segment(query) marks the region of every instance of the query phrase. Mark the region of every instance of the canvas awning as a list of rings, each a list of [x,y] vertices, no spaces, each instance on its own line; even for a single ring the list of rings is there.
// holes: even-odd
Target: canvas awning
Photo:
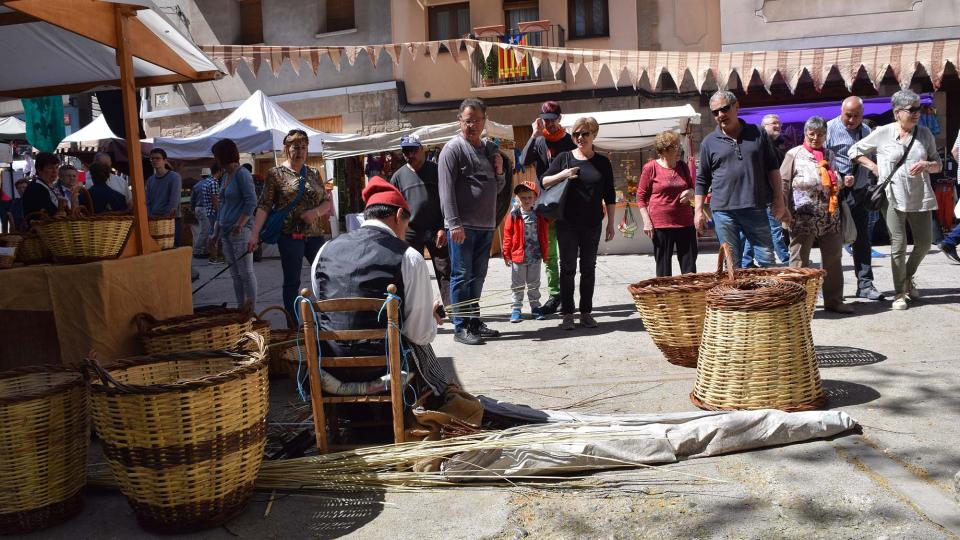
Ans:
[[[0,140],[25,139],[26,125],[23,121],[15,117],[4,117],[0,119]]]
[[[241,153],[259,153],[283,150],[283,139],[291,129],[301,129],[309,135],[309,153],[321,153],[324,149],[324,141],[336,138],[338,134],[329,134],[312,129],[297,120],[273,101],[261,91],[257,89],[250,97],[228,116],[204,131],[185,138],[157,137],[153,140],[154,147],[164,148],[169,158],[180,159],[189,159],[210,157],[213,144],[222,139],[231,139],[236,143]]]
[[[585,117],[592,117],[599,123],[600,131],[594,143],[598,148],[609,151],[627,151],[638,150],[652,145],[655,137],[660,132],[670,130],[682,134],[687,133],[689,124],[700,124],[700,114],[687,104],[682,106],[596,112],[588,113],[570,113],[562,115],[561,124],[569,133],[578,119]]]
[[[399,150],[401,138],[412,134],[419,136],[422,144],[429,146],[443,145],[459,132],[459,122],[451,122],[396,131],[365,135],[349,135],[334,137],[324,142],[324,158],[329,159],[335,159],[384,151]],[[506,140],[514,140],[513,127],[487,120],[485,131],[486,136]]]
[[[101,115],[87,125],[63,139],[60,144],[76,143],[87,146],[97,146],[99,142],[103,140],[119,139],[112,131],[108,125],[105,116]]]

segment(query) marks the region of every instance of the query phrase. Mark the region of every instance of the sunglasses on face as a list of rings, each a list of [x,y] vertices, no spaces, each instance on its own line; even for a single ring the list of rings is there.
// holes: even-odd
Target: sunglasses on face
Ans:
[[[711,109],[711,113],[716,117],[717,116],[721,113],[726,113],[730,111],[733,105],[729,104],[716,109]]]
[[[585,138],[589,137],[592,133],[589,131],[577,131],[579,132],[574,132],[572,133],[572,137],[576,139],[581,138]]]
[[[908,107],[910,108],[903,108],[899,110],[905,111],[911,114],[917,114],[921,112],[922,106],[917,105],[919,106]]]

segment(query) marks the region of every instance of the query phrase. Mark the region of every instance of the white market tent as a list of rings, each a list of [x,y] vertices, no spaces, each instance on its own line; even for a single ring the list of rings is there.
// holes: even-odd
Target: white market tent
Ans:
[[[23,121],[15,117],[4,117],[0,119],[0,140],[25,139],[26,125]]]
[[[104,140],[119,139],[111,130],[106,120],[106,116],[101,115],[87,125],[63,139],[60,144],[78,143],[84,146],[98,146],[99,142]]]
[[[390,132],[379,133],[368,135],[343,135],[334,137],[324,142],[324,159],[336,159],[384,151],[399,150],[401,138],[413,134],[419,136],[422,144],[429,146],[441,145],[447,142],[459,132],[459,122],[454,122],[431,125]],[[513,140],[514,135],[512,126],[501,124],[487,120],[485,131],[486,136],[507,140]]]
[[[598,137],[593,143],[600,149],[610,151],[633,151],[652,146],[656,135],[664,130],[671,130],[681,134],[686,133],[690,124],[700,124],[700,115],[691,105],[687,104],[682,106],[596,112],[590,113],[564,113],[561,118],[561,124],[569,133],[577,119],[584,117],[594,117],[600,126]]]
[[[297,120],[273,101],[261,91],[257,90],[233,112],[221,121],[200,133],[185,138],[157,137],[153,140],[154,147],[160,147],[166,151],[169,158],[178,159],[188,159],[210,157],[212,147],[218,140],[231,139],[237,144],[240,153],[258,153],[282,150],[282,140],[291,129],[301,129],[309,135],[309,153],[323,153],[325,141],[341,136],[313,130]]]

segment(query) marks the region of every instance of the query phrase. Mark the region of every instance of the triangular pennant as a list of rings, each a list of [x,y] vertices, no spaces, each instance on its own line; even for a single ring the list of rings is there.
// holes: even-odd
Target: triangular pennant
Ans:
[[[224,57],[223,61],[225,69],[230,76],[236,76],[237,61],[232,57]]]
[[[343,46],[342,49],[347,60],[350,66],[354,66],[357,58],[359,54],[361,47],[355,46]]]
[[[436,64],[440,48],[440,41],[429,41],[426,46],[430,57],[433,63]]]
[[[423,44],[422,42],[406,42],[405,45],[413,61],[417,60],[421,52]]]
[[[314,47],[309,50],[307,62],[308,66],[312,73],[314,77],[317,77],[320,60],[320,51]]]
[[[384,49],[387,54],[395,66],[399,66],[401,57],[400,52],[401,52],[400,45],[396,44],[387,44],[389,45],[384,45]]]
[[[249,64],[255,77],[257,77],[261,66],[262,61],[262,57],[259,52],[255,52],[252,57],[252,64]]]
[[[290,61],[291,66],[297,76],[301,75],[300,74],[301,64],[301,55],[300,53],[301,49],[295,47],[289,49],[288,53],[288,57]]]
[[[518,46],[511,47],[517,65],[521,65],[526,57],[526,51],[522,48]]]
[[[485,60],[490,57],[491,51],[495,43],[488,41],[478,41],[477,43],[480,49],[483,56],[481,57]]]
[[[540,51],[531,51],[529,57],[535,73],[538,75],[540,74],[540,70],[543,60],[543,53]]]
[[[329,47],[324,49],[324,51],[338,72],[341,70],[342,49],[338,47]]]
[[[459,63],[460,61],[460,47],[462,40],[449,39],[445,42],[445,46],[450,54],[454,62]]]
[[[375,69],[377,66],[381,50],[385,47],[380,45],[366,46],[365,49],[366,53],[371,64]]]
[[[552,52],[547,53],[547,58],[550,64],[551,69],[554,73],[554,79],[559,81],[560,77],[560,73],[562,72],[564,66],[564,62],[559,53]]]

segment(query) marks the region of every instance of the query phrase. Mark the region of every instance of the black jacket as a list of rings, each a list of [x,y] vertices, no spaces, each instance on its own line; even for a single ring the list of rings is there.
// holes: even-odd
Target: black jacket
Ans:
[[[58,211],[58,205],[51,201],[48,189],[44,186],[39,178],[34,178],[29,183],[23,195],[23,211],[26,218],[37,212],[44,212],[49,216],[54,216]]]

